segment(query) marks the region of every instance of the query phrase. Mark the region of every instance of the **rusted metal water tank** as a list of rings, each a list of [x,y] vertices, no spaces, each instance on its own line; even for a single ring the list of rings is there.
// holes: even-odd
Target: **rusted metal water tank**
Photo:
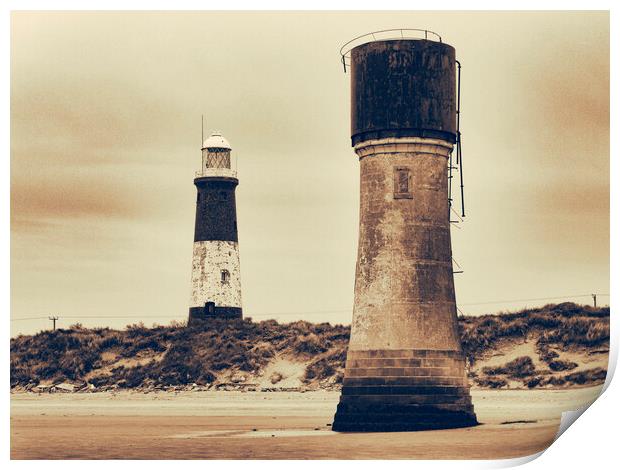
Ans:
[[[351,79],[351,126],[352,146],[365,140],[392,137],[415,137],[436,138],[454,143],[456,139],[456,73],[455,48],[445,43],[421,39],[417,40],[408,39],[369,42],[353,48],[350,53]]]

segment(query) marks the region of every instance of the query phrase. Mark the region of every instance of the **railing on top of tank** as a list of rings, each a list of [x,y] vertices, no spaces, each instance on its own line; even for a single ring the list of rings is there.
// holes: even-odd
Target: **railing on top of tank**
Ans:
[[[350,65],[350,53],[353,48],[366,43],[369,42],[385,40],[408,39],[422,39],[420,36],[424,35],[423,39],[429,40],[429,35],[437,38],[439,42],[443,42],[440,35],[432,31],[424,29],[406,28],[401,28],[399,29],[392,29],[376,31],[362,35],[351,40],[344,44],[340,49],[341,61],[343,65],[345,74],[347,70],[347,65]],[[363,40],[358,43],[354,45],[355,41]],[[365,40],[368,38],[372,38],[372,40]],[[387,34],[387,38],[383,36]]]

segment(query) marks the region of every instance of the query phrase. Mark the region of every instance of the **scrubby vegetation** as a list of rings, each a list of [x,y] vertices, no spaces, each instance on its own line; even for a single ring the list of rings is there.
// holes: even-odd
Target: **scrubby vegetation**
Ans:
[[[609,346],[609,308],[596,309],[569,303],[555,305],[548,305],[541,308],[524,310],[520,312],[473,318],[461,318],[459,323],[465,353],[471,365],[483,359],[486,351],[496,351],[506,344],[533,342],[533,347],[540,360],[538,368],[530,356],[520,356],[499,366],[480,368],[478,372],[470,374],[476,384],[483,387],[499,388],[520,384],[529,388],[540,387],[554,387],[602,383],[605,379],[605,369],[599,367],[572,373],[567,373],[579,366],[575,361],[561,359],[558,351],[565,353],[578,352],[587,353],[601,348],[604,352]]]
[[[214,381],[218,373],[224,370],[257,371],[278,353],[298,358],[316,358],[310,365],[315,371],[317,362],[334,371],[337,367],[329,365],[335,361],[343,362],[349,335],[348,327],[326,324],[314,324],[302,321],[282,325],[272,320],[256,323],[246,320],[222,321],[188,327],[177,325],[148,328],[141,324],[128,326],[124,332],[107,328],[87,329],[79,327],[42,332],[33,336],[20,336],[11,340],[11,386],[28,384],[48,380],[53,382],[76,381],[87,381],[97,387],[112,384],[128,388],[156,385],[208,384]],[[106,369],[107,363],[120,365]],[[331,351],[324,357],[320,356],[325,351]],[[324,370],[316,376],[325,376]]]
[[[498,315],[487,315],[476,317],[459,317],[459,327],[464,351],[470,362],[474,362],[486,350],[491,349],[500,341],[506,339],[524,339],[535,334],[538,338],[537,343],[540,348],[548,350],[548,345],[554,344],[564,349],[575,347],[597,347],[609,343],[609,308],[594,308],[587,306],[582,306],[572,303],[562,303],[557,305],[552,304],[539,308],[527,309],[514,313],[506,313]],[[552,355],[548,355],[547,361],[553,359]]]
[[[504,379],[500,378],[486,377],[481,378],[476,378],[475,381],[476,384],[482,387],[495,389],[504,387],[508,385],[508,382]]]
[[[569,385],[580,385],[601,383],[605,381],[607,372],[606,369],[600,368],[594,368],[561,376],[551,375],[543,375],[534,377],[525,382],[528,388],[548,386],[557,387]]]
[[[88,329],[78,325],[54,331],[44,331],[34,335],[21,335],[11,340],[10,351],[11,387],[24,387],[38,384],[71,382],[98,388],[119,388],[162,387],[211,384],[225,373],[257,374],[276,357],[283,357],[306,364],[303,379],[304,384],[341,383],[350,327],[326,323],[316,324],[301,321],[282,325],[272,320],[257,323],[247,320],[214,321],[203,325],[187,326],[180,324],[147,328],[142,324],[130,325],[124,331],[105,328]],[[565,303],[513,313],[459,318],[459,326],[465,354],[471,365],[506,340],[524,340],[535,337],[537,351],[541,360],[548,364],[549,370],[541,375],[530,357],[520,357],[496,368],[482,368],[483,376],[472,375],[474,382],[481,386],[496,388],[507,386],[507,379],[518,379],[529,387],[592,383],[604,380],[606,370],[598,368],[570,373],[577,365],[573,362],[561,360],[554,349],[565,350],[572,348],[607,348],[609,340],[609,308],[596,309]],[[565,375],[548,375],[554,371]]]
[[[325,355],[312,361],[306,368],[304,379],[307,384],[315,380],[322,380],[334,376],[334,383],[342,383],[343,374],[342,370],[344,367],[346,359],[346,344],[341,347],[335,348]]]
[[[511,378],[522,378],[530,376],[535,373],[535,367],[532,359],[528,356],[522,356],[524,357],[519,357],[507,363],[503,366],[497,367],[486,367],[481,370],[487,375],[506,375]]]
[[[577,363],[571,361],[553,360],[548,363],[549,367],[552,371],[558,371],[571,370],[579,366],[578,365]]]

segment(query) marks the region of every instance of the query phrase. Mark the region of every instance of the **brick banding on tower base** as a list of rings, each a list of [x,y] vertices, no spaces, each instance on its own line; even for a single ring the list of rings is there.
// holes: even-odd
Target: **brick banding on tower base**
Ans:
[[[477,424],[470,397],[468,383],[464,373],[464,360],[456,350],[381,350],[349,351],[341,397],[333,427],[333,431],[409,431],[463,427]]]

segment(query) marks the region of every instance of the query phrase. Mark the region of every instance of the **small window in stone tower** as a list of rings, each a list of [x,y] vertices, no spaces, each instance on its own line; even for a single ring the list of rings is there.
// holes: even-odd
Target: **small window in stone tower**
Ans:
[[[230,274],[228,270],[221,270],[221,283],[224,284],[228,284],[230,279]]]
[[[410,169],[406,167],[394,167],[394,199],[401,199],[405,198],[410,199],[412,198],[411,185],[411,176]]]

